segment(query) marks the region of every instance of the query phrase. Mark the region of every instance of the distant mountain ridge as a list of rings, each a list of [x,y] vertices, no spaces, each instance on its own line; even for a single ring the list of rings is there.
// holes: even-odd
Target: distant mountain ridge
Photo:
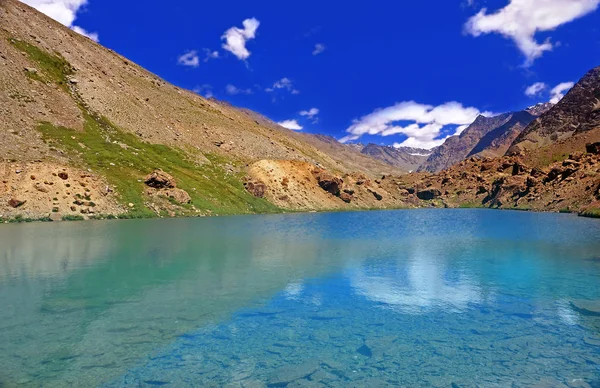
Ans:
[[[403,147],[383,146],[370,143],[362,148],[361,153],[382,161],[388,164],[402,169],[408,171],[416,171],[421,164],[426,160],[431,153],[431,150],[407,147]]]

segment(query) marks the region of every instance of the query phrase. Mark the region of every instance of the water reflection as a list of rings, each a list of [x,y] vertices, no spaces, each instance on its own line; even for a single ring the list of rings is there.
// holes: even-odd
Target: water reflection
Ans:
[[[436,246],[432,246],[430,240],[417,240],[405,246],[399,252],[400,256],[382,268],[365,265],[350,273],[351,283],[357,294],[367,297],[371,301],[382,303],[387,307],[395,308],[404,313],[417,314],[424,314],[435,308],[450,311],[462,311],[470,304],[478,304],[484,300],[484,293],[479,283],[462,268],[447,263],[446,259],[454,256],[447,249],[457,251],[455,242],[450,246],[440,246],[440,242],[436,242]],[[490,298],[494,291],[489,289],[485,299]]]
[[[331,357],[353,357],[368,336],[385,336],[387,331],[404,331],[408,340],[419,328],[418,322],[403,320],[408,316],[461,325],[465,322],[449,321],[442,315],[461,313],[489,328],[485,316],[555,318],[569,326],[597,327],[588,320],[582,321],[570,307],[568,300],[600,298],[600,262],[592,260],[600,251],[600,224],[572,218],[552,218],[553,229],[539,220],[547,215],[504,213],[426,211],[266,216],[183,220],[160,220],[14,225],[0,227],[0,385],[90,386],[129,379],[126,370],[154,359],[152,370],[165,373],[158,354],[174,346],[175,362],[181,362],[181,340],[214,349],[213,377],[248,375],[249,364],[230,361],[233,338],[238,353],[267,369],[327,354]],[[295,342],[310,341],[316,347],[305,354]],[[190,365],[203,364],[207,355],[191,354]],[[429,334],[439,340],[441,336],[433,329]],[[177,377],[185,381],[187,369]],[[387,314],[394,314],[395,327]],[[283,336],[275,341],[273,332]]]

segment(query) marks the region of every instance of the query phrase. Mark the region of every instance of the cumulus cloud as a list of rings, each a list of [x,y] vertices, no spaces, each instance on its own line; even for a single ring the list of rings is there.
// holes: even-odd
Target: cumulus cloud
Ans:
[[[449,136],[440,138],[442,129],[449,125],[458,126],[454,134],[463,130],[477,118],[479,114],[492,115],[488,112],[483,113],[472,107],[465,107],[457,102],[450,102],[437,106],[421,104],[414,101],[405,101],[386,108],[376,110],[372,113],[354,121],[352,125],[345,131],[349,134],[339,141],[343,143],[359,139],[362,135],[371,135],[388,136],[400,134],[404,135],[408,138],[398,146],[403,146],[428,149],[441,145]],[[403,125],[396,124],[403,121]]]
[[[269,92],[273,92],[276,90],[286,90],[290,92],[292,94],[299,94],[300,92],[294,86],[292,82],[289,78],[284,77],[284,78],[275,82],[272,87],[266,88],[265,91]]]
[[[314,49],[312,53],[313,56],[318,55],[324,52],[326,48],[324,44],[320,43],[316,43]]]
[[[525,95],[529,97],[534,97],[539,96],[542,92],[546,90],[548,86],[544,83],[542,82],[538,82],[529,86],[525,91]]]
[[[291,130],[298,131],[303,129],[303,127],[294,119],[289,119],[291,120],[286,120],[276,123],[283,127]]]
[[[252,54],[247,50],[246,45],[247,41],[255,38],[257,30],[260,24],[258,20],[254,18],[243,20],[243,28],[233,27],[229,28],[220,38],[226,42],[221,46],[226,50],[234,54],[238,59],[243,60],[247,59]]]
[[[62,24],[70,28],[76,32],[88,37],[98,43],[98,34],[94,32],[88,32],[84,29],[78,26],[74,25],[79,10],[87,4],[88,0],[20,0]]]
[[[550,98],[551,96],[550,102],[554,104],[558,103],[564,96],[566,92],[570,90],[575,84],[574,82],[563,82],[554,87],[550,92]]]
[[[185,53],[178,58],[178,64],[185,66],[192,67],[198,67],[200,63],[200,59],[199,58],[198,53],[196,50],[192,50]]]
[[[551,31],[562,25],[595,11],[598,7],[600,0],[510,0],[510,3],[503,8],[493,13],[489,13],[485,8],[469,19],[465,26],[466,32],[476,37],[485,34],[496,33],[513,40],[519,49],[526,56],[526,65],[532,64],[534,60],[542,56],[544,52],[552,50],[553,46],[549,39],[540,44],[534,37],[537,32]]]
[[[253,91],[250,89],[241,89],[231,84],[227,84],[225,89],[227,94],[232,95],[244,94],[247,95],[253,94]]]

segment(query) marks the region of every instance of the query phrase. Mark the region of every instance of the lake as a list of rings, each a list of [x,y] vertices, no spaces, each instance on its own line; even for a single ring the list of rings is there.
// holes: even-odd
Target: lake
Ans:
[[[211,218],[73,222],[0,225],[0,386],[89,387],[225,386],[236,387],[353,387],[404,386],[464,387],[477,386],[600,386],[600,221],[570,215],[463,209],[297,214]]]

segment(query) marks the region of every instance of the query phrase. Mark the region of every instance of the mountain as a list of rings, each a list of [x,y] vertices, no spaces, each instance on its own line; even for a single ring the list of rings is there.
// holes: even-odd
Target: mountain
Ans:
[[[405,171],[416,171],[419,167],[428,157],[432,152],[429,150],[406,147],[402,147],[396,148],[392,146],[383,146],[370,143],[362,148],[361,153],[382,161],[389,165],[397,167]]]
[[[176,87],[122,56],[69,29],[17,0],[0,0],[0,180],[0,222],[118,217],[124,218],[215,215],[310,210],[478,206],[597,212],[600,201],[600,140],[598,122],[598,69],[592,71],[558,104],[525,128],[524,135],[517,135],[512,147],[525,147],[526,151],[498,158],[485,158],[485,152],[500,154],[514,135],[542,108],[488,118],[481,116],[459,136],[453,137],[432,152],[420,170],[433,171],[449,168],[438,175],[425,172],[405,174],[399,166],[415,167],[425,150],[339,144],[333,137],[293,132],[256,113]]]
[[[263,160],[290,160],[322,168],[339,175],[359,173],[371,178],[401,171],[353,150],[333,148],[329,142],[283,128],[256,113],[234,107],[227,103],[203,97],[170,84],[124,57],[67,28],[17,0],[1,0],[0,5],[0,115],[0,219],[27,218],[83,218],[107,216],[134,217],[229,214],[280,211],[262,192],[248,174],[252,165]],[[376,207],[380,202],[368,192],[363,206]],[[345,203],[335,197],[322,204],[323,208]]]
[[[544,103],[539,103],[535,105],[528,107],[525,111],[529,113],[534,116],[540,116],[545,113],[549,111],[555,104],[551,102],[548,102]]]
[[[565,151],[570,152],[568,139],[596,130],[600,127],[600,67],[596,67],[588,72],[557,104],[529,125],[514,141],[507,153],[513,154],[542,148],[558,142],[562,144]],[[574,141],[572,148],[581,148],[578,142]]]
[[[504,155],[517,136],[524,130],[526,126],[537,117],[530,113],[531,110],[517,112],[511,113],[508,121],[498,127],[491,130],[484,135],[466,157],[499,157]],[[542,110],[534,110],[534,112],[538,112]]]
[[[458,136],[449,137],[441,146],[437,147],[420,167],[419,171],[437,172],[447,168],[465,159],[473,149],[486,134],[502,126],[508,122],[512,115],[508,113],[492,117],[478,116],[475,121]]]

